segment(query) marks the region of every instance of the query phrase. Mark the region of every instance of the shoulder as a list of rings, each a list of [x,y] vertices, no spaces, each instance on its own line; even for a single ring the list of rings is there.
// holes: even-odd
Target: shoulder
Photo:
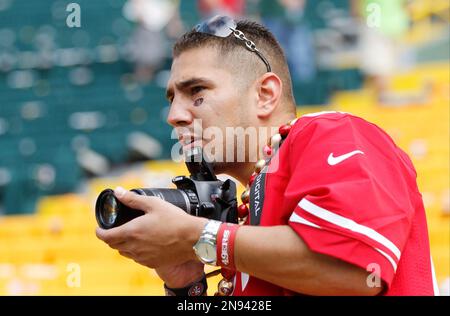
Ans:
[[[313,161],[317,158],[331,153],[335,156],[343,155],[358,150],[364,152],[366,157],[372,157],[369,162],[379,164],[382,160],[389,164],[395,161],[407,168],[411,172],[413,169],[412,164],[400,148],[396,145],[394,141],[385,131],[375,124],[360,117],[345,112],[326,112],[312,113],[299,117],[293,126],[287,140],[289,145],[289,154],[295,162],[301,155],[305,160],[308,156]]]
[[[378,140],[393,144],[395,143],[388,134],[381,128],[375,124],[350,113],[335,111],[324,111],[322,112],[306,114],[298,118],[294,125],[290,134],[291,138],[291,142],[298,142],[302,139],[310,139],[314,137],[319,137],[323,140],[335,140],[364,139],[373,139],[377,138]]]
[[[293,132],[298,133],[303,131],[311,127],[317,128],[318,127],[324,127],[345,126],[344,122],[359,122],[365,124],[372,124],[362,118],[346,112],[332,111],[321,111],[323,112],[318,112],[306,114],[299,117],[296,122],[294,126]]]

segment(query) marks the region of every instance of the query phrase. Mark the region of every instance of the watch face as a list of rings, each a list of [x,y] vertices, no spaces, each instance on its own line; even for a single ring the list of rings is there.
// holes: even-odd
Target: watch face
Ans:
[[[203,241],[198,243],[196,248],[197,252],[198,255],[205,261],[210,262],[214,262],[216,259],[216,250],[215,246],[210,243],[206,242]]]

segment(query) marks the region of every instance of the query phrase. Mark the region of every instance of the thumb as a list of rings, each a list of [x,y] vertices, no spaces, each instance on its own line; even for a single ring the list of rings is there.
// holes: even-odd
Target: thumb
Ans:
[[[131,208],[143,211],[147,213],[153,208],[155,203],[153,201],[150,197],[140,195],[134,192],[125,189],[121,187],[117,187],[114,191],[114,194],[117,199],[125,205]]]

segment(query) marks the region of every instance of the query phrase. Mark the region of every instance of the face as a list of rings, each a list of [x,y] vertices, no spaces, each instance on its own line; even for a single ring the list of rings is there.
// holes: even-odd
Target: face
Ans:
[[[250,125],[252,120],[251,110],[249,105],[252,101],[250,89],[241,89],[230,71],[220,65],[220,60],[216,51],[210,48],[200,48],[186,51],[174,60],[167,89],[167,95],[170,105],[170,110],[168,116],[168,123],[174,127],[184,150],[190,147],[201,146],[206,149],[214,148],[213,143],[217,148],[221,147],[225,158],[227,147],[232,146],[236,154],[237,146],[234,140],[229,141],[226,135],[226,127],[246,127]],[[233,164],[228,161],[224,163],[215,163],[217,173],[227,173],[227,169]],[[202,131],[194,127],[194,120],[201,120]],[[217,132],[223,136],[217,138]]]

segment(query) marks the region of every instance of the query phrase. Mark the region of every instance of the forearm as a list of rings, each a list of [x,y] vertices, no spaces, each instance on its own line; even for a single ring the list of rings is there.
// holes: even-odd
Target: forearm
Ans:
[[[259,227],[245,226],[240,228],[237,234],[235,244],[235,259],[237,270],[299,293],[310,295],[376,295],[381,289],[368,288],[366,280],[369,273],[360,268],[336,259],[323,255],[311,252],[307,246],[295,232],[288,226]]]

